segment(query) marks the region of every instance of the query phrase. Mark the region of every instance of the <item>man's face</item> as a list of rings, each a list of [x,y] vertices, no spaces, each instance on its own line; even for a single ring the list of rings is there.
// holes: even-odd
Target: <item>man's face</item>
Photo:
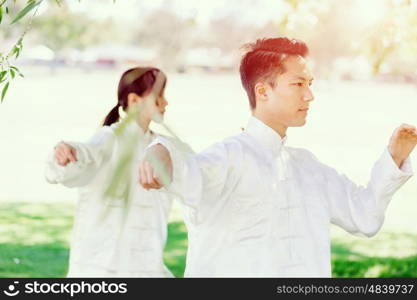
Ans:
[[[314,98],[310,88],[313,79],[307,67],[305,59],[300,56],[290,56],[283,61],[284,73],[278,74],[274,81],[274,88],[267,84],[266,93],[266,101],[262,101],[264,113],[270,122],[286,127],[294,127],[303,126],[306,122],[307,111],[311,102]]]

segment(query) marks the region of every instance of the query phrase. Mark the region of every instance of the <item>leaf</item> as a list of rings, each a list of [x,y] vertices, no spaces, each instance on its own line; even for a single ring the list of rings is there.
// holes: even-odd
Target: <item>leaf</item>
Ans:
[[[14,66],[10,66],[10,69],[12,69],[16,72],[17,72],[20,77],[24,77],[24,76],[18,68]]]
[[[7,71],[3,71],[1,72],[0,73],[0,80],[1,82],[3,78],[7,73]]]
[[[6,8],[6,14],[10,13],[9,12],[9,10],[7,6]]]
[[[15,76],[15,71],[12,69],[8,70],[10,71],[11,77],[13,80]]]
[[[5,86],[3,88],[1,95],[1,103],[2,103],[7,91],[9,86],[9,82],[7,82]]]
[[[11,23],[12,24],[16,23],[17,22],[33,9],[41,3],[43,1],[39,1],[37,2],[33,1],[20,11],[16,16]]]
[[[19,48],[16,46],[15,46],[12,51],[12,54],[10,55],[16,55],[16,59],[19,55]]]
[[[12,50],[11,56],[16,55],[15,58],[17,59],[20,54],[21,51],[23,47],[22,40],[22,38],[20,38]]]
[[[3,10],[1,5],[0,7],[0,23],[1,23],[3,15]]]

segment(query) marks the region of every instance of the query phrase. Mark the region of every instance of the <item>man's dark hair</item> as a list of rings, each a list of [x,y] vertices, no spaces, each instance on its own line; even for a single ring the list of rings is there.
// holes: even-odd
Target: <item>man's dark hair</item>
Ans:
[[[290,55],[298,55],[305,57],[308,53],[308,48],[306,44],[299,40],[282,37],[279,38],[269,38],[259,39],[254,43],[248,43],[243,46],[247,51],[243,56],[240,63],[240,74],[242,84],[248,95],[250,106],[252,110],[256,108],[255,90],[254,90],[256,83],[263,80],[268,81],[271,86],[274,87],[274,77],[285,72],[283,65],[283,61]]]

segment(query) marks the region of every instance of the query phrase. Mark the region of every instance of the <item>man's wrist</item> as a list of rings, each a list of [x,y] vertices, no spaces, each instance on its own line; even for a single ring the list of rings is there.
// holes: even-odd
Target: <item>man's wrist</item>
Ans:
[[[392,157],[394,161],[398,167],[400,169],[402,166],[406,158],[399,157],[395,155],[393,155],[391,154]]]

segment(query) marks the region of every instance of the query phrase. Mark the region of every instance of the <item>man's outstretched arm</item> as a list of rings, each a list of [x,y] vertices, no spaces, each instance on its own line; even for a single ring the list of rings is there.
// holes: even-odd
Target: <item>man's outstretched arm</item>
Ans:
[[[163,187],[168,185],[172,180],[172,176],[173,168],[172,160],[169,152],[166,147],[161,144],[157,144],[150,147],[147,151],[145,159],[140,163],[139,168],[139,182],[142,187],[148,190],[151,189],[159,189]]]
[[[375,235],[379,230],[384,222],[385,214],[388,205],[396,191],[412,176],[412,168],[410,159],[408,158],[410,154],[415,147],[417,141],[415,128],[409,125],[403,124],[395,130],[388,145],[380,158],[375,164],[372,170],[370,179],[366,187],[357,185],[345,176],[340,174],[330,167],[320,164],[325,176],[326,197],[330,206],[330,215],[332,223],[341,227],[347,231],[356,235],[364,235],[369,237]]]

